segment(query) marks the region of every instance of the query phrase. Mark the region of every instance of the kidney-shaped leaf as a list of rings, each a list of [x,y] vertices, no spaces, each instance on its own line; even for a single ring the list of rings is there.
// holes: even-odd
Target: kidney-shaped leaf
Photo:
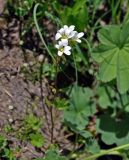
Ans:
[[[128,123],[129,119],[129,115],[128,114],[124,115],[122,119],[118,119],[114,117],[112,117],[108,114],[103,114],[105,115],[101,115],[97,120],[96,127],[98,133],[102,133],[101,134],[102,139],[106,144],[111,145],[115,143],[118,145],[122,145],[127,143],[129,140],[129,127]]]
[[[72,89],[70,96],[70,105],[66,111],[64,113],[64,122],[68,124],[71,128],[76,128],[76,130],[80,131],[84,130],[89,121],[88,117],[94,114],[96,110],[95,106],[92,103],[90,98],[92,95],[93,94],[91,89],[89,88],[85,88],[77,86],[74,86]]]
[[[129,88],[129,23],[127,24],[123,24],[122,26],[114,25],[110,25],[105,27],[99,30],[98,37],[101,44],[97,47],[95,49],[92,54],[92,56],[96,62],[98,62],[100,65],[99,73],[100,79],[104,82],[108,82],[116,78],[118,90],[121,92],[119,93],[125,93]]]

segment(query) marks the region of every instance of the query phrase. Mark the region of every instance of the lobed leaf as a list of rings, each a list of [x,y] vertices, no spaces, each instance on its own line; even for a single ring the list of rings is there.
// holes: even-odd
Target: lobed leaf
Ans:
[[[97,125],[96,123],[97,129],[97,131],[102,134],[102,139],[106,144],[111,145],[115,143],[118,145],[122,145],[127,143],[129,140],[129,127],[128,123],[129,119],[129,115],[124,115],[123,118],[119,119],[115,117],[111,117],[109,114],[105,114],[101,116],[99,117],[101,118],[97,119]]]
[[[129,29],[129,23],[127,24],[123,24],[122,26],[116,25],[110,25],[105,27],[99,30],[98,37],[101,44],[93,51],[92,56],[96,62],[98,62],[100,65],[99,73],[100,79],[104,82],[108,82],[114,79],[116,79],[119,92],[123,94],[124,93],[129,89],[129,65],[129,32],[128,27]]]
[[[95,106],[91,103],[90,98],[92,96],[92,92],[91,89],[87,88],[83,88],[78,86],[74,86],[71,92],[70,97],[70,105],[66,111],[64,113],[64,120],[72,129],[76,129],[76,130],[80,131],[84,130],[89,121],[88,117],[94,114],[96,110]]]

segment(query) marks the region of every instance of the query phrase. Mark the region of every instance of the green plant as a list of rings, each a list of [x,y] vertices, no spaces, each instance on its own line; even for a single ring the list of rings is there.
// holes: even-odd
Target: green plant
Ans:
[[[48,107],[54,107],[60,110],[65,110],[68,106],[68,100],[67,100],[64,98],[55,97],[54,100],[50,100],[46,98],[45,101]]]
[[[89,122],[89,116],[91,116],[95,113],[96,109],[94,105],[90,99],[92,96],[92,91],[88,88],[83,88],[75,85],[72,89],[70,95],[70,104],[68,108],[64,111],[64,121],[70,128],[86,138],[90,137],[92,135],[87,131],[85,129]]]
[[[99,76],[101,81],[102,80],[104,82],[108,82],[114,80],[112,79],[116,79],[117,83],[117,87],[120,93],[125,93],[129,88],[129,82],[128,84],[129,79],[127,75],[128,75],[129,71],[129,57],[128,53],[129,37],[129,33],[128,26],[129,28],[129,23],[126,24],[121,25],[123,26],[117,25],[110,25],[103,28],[99,31],[98,36],[99,40],[101,43],[94,51],[92,55],[92,56],[96,62],[97,61],[100,65]]]
[[[22,17],[28,14],[34,3],[34,1],[32,0],[16,0],[18,1],[12,0],[8,0],[9,10],[13,9],[14,12],[17,16]]]
[[[41,96],[42,105],[49,115],[45,115],[46,121],[44,123],[48,120],[50,124],[50,140],[53,145],[59,145],[61,150],[54,148],[45,148],[45,140],[41,129],[43,120],[32,113],[24,118],[18,131],[16,131],[16,136],[22,141],[29,141],[39,152],[45,149],[45,154],[43,158],[38,158],[34,160],[61,160],[70,159],[83,160],[94,160],[101,156],[106,155],[107,159],[112,159],[109,155],[118,155],[125,159],[129,159],[128,145],[129,137],[128,117],[129,107],[129,41],[129,13],[128,0],[75,0],[71,1],[47,0],[25,0],[21,1],[9,0],[9,13],[13,13],[15,17],[21,23],[21,38],[23,38],[29,30],[35,26],[39,35],[42,45],[38,42],[35,27],[33,31],[37,45],[35,50],[38,54],[37,47],[39,46],[43,55],[41,55],[41,60],[35,62],[33,66],[24,66],[21,71],[24,75],[24,80],[34,82],[34,84],[40,84],[40,89],[41,93],[45,91],[42,88],[42,81],[47,79],[48,96]],[[63,113],[63,125],[60,121],[61,130],[63,128],[63,132],[59,130],[61,134],[73,147],[67,148],[64,144],[63,148],[54,135],[56,131],[54,120],[56,111],[61,112],[61,116]],[[4,137],[0,137],[0,153],[2,158],[14,160],[13,150],[10,148],[8,140]],[[4,131],[8,134],[12,134],[15,123],[13,124],[5,126]],[[56,41],[52,38],[56,31],[55,26],[57,26],[57,33],[55,37]],[[66,149],[70,153],[66,153],[66,157],[62,156],[62,155]],[[25,50],[24,46],[25,42],[19,44],[21,45],[24,51]],[[111,149],[106,150],[102,149],[106,146]],[[78,45],[76,42],[81,42],[82,39],[82,43]],[[51,34],[47,31],[52,29]],[[56,47],[58,51],[54,47],[57,41]],[[77,31],[73,30],[76,26]],[[62,87],[60,91],[60,82]],[[68,55],[72,56],[65,56],[64,53]],[[61,76],[65,74],[65,78]],[[76,32],[81,30],[81,33]],[[47,55],[43,53],[48,53],[48,57]],[[80,40],[83,35],[84,37]],[[58,30],[61,26],[62,28]]]
[[[88,10],[86,4],[86,0],[82,0],[78,1],[76,0],[73,6],[71,7],[65,7],[63,11],[62,9],[60,12],[60,17],[64,25],[65,24],[71,25],[74,24],[76,26],[79,31],[81,31],[87,26],[89,18],[88,17]]]
[[[23,140],[29,140],[32,145],[39,148],[43,146],[44,142],[44,138],[41,132],[41,128],[42,122],[38,117],[32,114],[28,115],[30,116],[27,116],[23,122],[22,126],[19,130],[18,137],[19,138]]]
[[[110,143],[110,145],[115,143],[119,146],[120,145],[126,144],[127,140],[128,142],[129,137],[129,133],[128,130],[129,132],[128,122],[129,118],[128,114],[123,115],[123,117],[122,118],[118,120],[117,117],[114,117],[108,114],[104,114],[97,119],[97,124],[96,122],[97,127],[96,127],[98,132],[102,134],[102,139],[105,143],[109,145]],[[105,125],[108,120],[108,122],[106,126]]]
[[[39,148],[43,146],[44,142],[44,139],[42,134],[40,133],[30,133],[29,136],[30,141],[32,145]]]
[[[0,156],[1,158],[5,158],[9,160],[16,160],[16,159],[13,153],[13,150],[9,148],[11,147],[8,146],[8,141],[7,140],[4,136],[0,135]]]
[[[57,150],[53,149],[49,149],[49,151],[48,149],[45,155],[45,159],[44,157],[43,160],[52,160],[50,159],[57,160],[65,160],[67,159],[63,156],[60,156],[59,152]]]
[[[53,146],[49,148],[46,152],[44,158],[37,158],[33,160],[53,160],[51,159],[56,160],[69,160],[65,157],[60,155],[59,151],[54,147]]]

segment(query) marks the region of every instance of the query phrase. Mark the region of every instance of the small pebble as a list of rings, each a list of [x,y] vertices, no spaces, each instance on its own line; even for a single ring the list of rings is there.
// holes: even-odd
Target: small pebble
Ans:
[[[14,108],[14,106],[10,105],[9,104],[9,108],[8,106],[9,110],[13,110]]]
[[[34,64],[34,62],[30,61],[29,64],[31,66],[35,65]]]
[[[23,67],[26,67],[24,68],[28,67],[28,63],[23,63]]]
[[[11,118],[9,118],[9,122],[12,123],[13,121],[13,119]]]
[[[38,60],[41,64],[43,61],[44,57],[45,56],[41,54],[41,55],[38,56]]]

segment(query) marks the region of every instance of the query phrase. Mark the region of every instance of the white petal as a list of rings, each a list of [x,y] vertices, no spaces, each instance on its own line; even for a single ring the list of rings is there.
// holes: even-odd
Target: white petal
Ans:
[[[56,44],[55,46],[58,50],[59,49],[59,45]]]
[[[81,40],[80,39],[76,39],[77,42],[80,43],[81,43]]]
[[[78,37],[78,33],[79,32],[75,31],[74,38],[77,39]]]
[[[71,38],[75,36],[76,32],[77,31],[73,31],[69,34],[69,38]]]
[[[79,33],[78,33],[77,37],[80,38],[84,36],[84,34],[85,33],[81,32]]]
[[[58,52],[58,56],[62,56],[63,54],[63,52],[59,51]]]
[[[59,46],[63,44],[61,43],[63,42],[59,41]]]
[[[64,27],[64,30],[68,29],[68,26],[66,25],[64,25],[63,29]]]
[[[59,42],[59,48],[62,48],[63,46],[62,40],[60,41]]]
[[[65,34],[69,37],[67,38],[71,38],[71,33],[76,31],[73,31],[75,27],[76,26],[71,25],[73,26],[71,26],[67,29],[65,30]]]
[[[55,37],[56,40],[60,39],[62,37],[60,33],[57,33]]]
[[[64,28],[61,28],[58,32],[62,35],[64,32],[65,31]]]
[[[66,46],[65,48],[64,46],[64,51],[66,51],[66,52],[72,49],[71,48],[70,46]]]
[[[66,46],[64,49],[64,53],[67,55],[70,55],[71,54],[70,49],[71,51],[71,47],[70,46]]]
[[[68,44],[68,40],[66,39],[62,39],[61,42],[63,46],[67,46]]]
[[[70,55],[72,53],[69,51],[65,52],[65,51],[63,52],[67,55]]]
[[[71,32],[71,31],[69,28],[65,30],[65,33],[68,37],[69,35]]]
[[[75,27],[76,26],[72,25],[68,28],[72,31],[73,31]]]

